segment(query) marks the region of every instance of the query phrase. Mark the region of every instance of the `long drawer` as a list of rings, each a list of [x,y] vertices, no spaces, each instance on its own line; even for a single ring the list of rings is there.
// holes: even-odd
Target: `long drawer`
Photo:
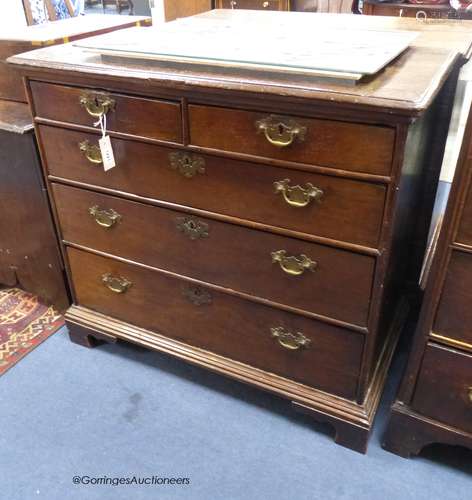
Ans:
[[[461,251],[456,250],[452,252],[445,281],[440,300],[433,328],[435,334],[472,345],[472,255]]]
[[[472,356],[458,351],[433,344],[428,344],[421,369],[412,403],[412,407],[421,414],[453,426],[468,432],[472,432]]]
[[[78,304],[116,318],[159,333],[166,336],[235,360],[350,399],[355,398],[364,340],[362,335],[240,299],[135,266],[75,249],[69,248],[68,253]]]
[[[393,154],[395,133],[393,128],[356,123],[276,115],[266,113],[200,105],[189,105],[190,143],[198,146],[283,160],[317,165],[352,171],[383,175],[390,175]]]
[[[117,167],[105,173],[101,164],[91,162],[87,156],[93,160],[98,136],[49,126],[40,126],[40,136],[46,152],[46,163],[50,175],[74,181],[107,188],[192,207],[256,222],[373,248],[378,246],[386,194],[385,186],[295,170],[279,168],[203,155],[196,155],[148,144],[113,138],[112,141]]]
[[[32,81],[31,88],[34,104],[35,116],[67,123],[88,126],[92,126],[97,122],[99,114],[105,113],[107,120],[107,131],[116,132],[176,143],[182,143],[182,120],[180,103],[171,101],[144,98],[111,93],[106,93],[90,89],[71,87]]]
[[[365,327],[367,320],[375,262],[375,258],[329,247],[200,217],[189,216],[184,213],[147,205],[58,184],[52,184],[63,237],[65,241],[135,261],[286,305]]]

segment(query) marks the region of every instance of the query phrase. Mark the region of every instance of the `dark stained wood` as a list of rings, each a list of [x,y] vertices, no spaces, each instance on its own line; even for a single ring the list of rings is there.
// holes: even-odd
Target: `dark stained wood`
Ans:
[[[17,286],[37,295],[43,300],[54,305],[64,311],[70,304],[64,281],[63,268],[41,173],[31,119],[23,103],[5,103],[0,100],[0,281],[0,285]]]
[[[428,344],[425,353],[411,406],[414,411],[438,421],[463,430],[472,434],[472,385],[471,376],[472,356],[447,348],[438,346],[434,344]]]
[[[453,251],[450,260],[446,277],[443,288],[435,322],[433,326],[433,333],[467,343],[472,346],[472,289],[471,285],[472,281],[472,255],[459,251]]]
[[[21,76],[17,69],[11,67],[6,64],[6,60],[13,55],[32,50],[31,44],[26,42],[5,42],[0,40],[0,99],[6,99],[26,103],[26,98]]]
[[[291,404],[295,410],[299,412],[315,418],[319,421],[329,424],[334,430],[334,439],[336,443],[362,453],[366,453],[370,430],[367,426],[355,426],[348,424],[343,420],[324,414],[302,404],[294,402]]]
[[[465,446],[472,449],[472,434],[460,430],[411,411],[409,407],[404,405],[397,401],[394,403],[387,430],[383,438],[382,444],[383,448],[404,458],[409,458],[413,455],[419,454],[422,449],[429,445],[437,443],[442,443],[455,446]]]
[[[449,94],[442,89],[454,81],[461,52],[471,45],[472,35],[461,31],[462,40],[459,44],[456,31],[451,27],[442,34],[443,48],[414,45],[377,76],[353,86],[341,82],[227,70],[117,62],[113,63],[69,46],[39,51],[34,58],[23,56],[11,60],[28,77],[28,89],[37,84],[102,91],[126,96],[131,102],[146,99],[178,103],[182,112],[182,144],[172,144],[134,132],[115,131],[112,135],[120,165],[106,174],[78,158],[76,138],[86,133],[98,137],[90,124],[63,117],[59,108],[51,116],[46,101],[38,105],[38,94],[29,93],[40,138],[49,191],[69,233],[87,237],[87,246],[69,243],[69,277],[75,299],[66,316],[70,328],[82,328],[82,337],[101,333],[159,350],[273,392],[309,409],[314,418],[339,422],[338,441],[364,452],[393,352],[408,307],[404,291],[405,265],[410,255],[412,222],[417,219],[419,200],[429,177],[424,145],[433,137],[441,141],[442,127],[433,135],[435,111],[445,105]],[[266,291],[259,296],[240,292],[246,285],[245,268],[259,270],[251,255],[260,255],[265,241],[292,244],[306,252],[323,249],[330,253],[329,273],[323,268],[323,286],[304,292],[337,315],[340,309],[321,296],[330,293],[330,276],[353,276],[362,266],[356,264],[348,271],[349,262],[366,261],[375,262],[366,326],[335,324],[335,319],[321,316],[315,320],[312,313],[291,306],[298,290],[253,282]],[[129,200],[142,204],[132,213],[137,229],[135,239],[140,242],[146,224],[137,220],[146,205],[146,219],[156,221],[148,231],[147,250],[121,239],[115,246],[131,252],[127,258],[96,248],[109,242],[88,231],[86,221],[79,230],[70,207],[61,195],[59,183],[88,191],[87,197],[110,195],[127,212]],[[272,114],[296,117],[309,125],[324,123],[336,139],[320,130],[317,148],[324,153],[319,166],[312,158],[292,156],[295,149],[271,155],[254,141],[260,140],[242,119],[246,131],[231,142],[221,142],[222,131],[235,134],[219,112],[225,109],[243,117]],[[304,175],[344,193],[355,192],[342,217],[331,197],[325,199],[333,218],[323,226],[297,216],[277,219],[278,206],[271,206],[272,186],[265,198],[253,195],[263,192],[272,172],[285,170],[298,183],[306,182]],[[290,327],[300,331],[316,328],[316,337],[325,339],[320,348],[325,360],[294,366],[272,357],[272,352],[262,346],[244,353],[233,335],[237,323],[238,339],[249,330],[251,341],[260,341],[254,329],[261,319],[262,310],[265,317],[290,318]],[[194,215],[210,225],[209,239],[196,242],[199,248],[210,248],[207,253],[196,251],[199,265],[191,261],[193,252],[178,245],[164,214],[172,212]],[[193,298],[209,293],[228,306],[214,318],[203,312],[197,321],[193,313],[174,306],[182,298],[170,282],[203,287]],[[205,174],[186,179],[169,168],[165,152],[172,150],[202,155],[207,163]],[[101,265],[111,272],[128,273],[134,284],[125,294],[108,295],[100,280]],[[191,127],[193,106],[215,110],[216,127],[208,119],[200,124],[215,127],[206,145],[196,145],[195,134],[206,135]],[[219,250],[241,247],[238,270],[241,276],[210,267],[203,257],[218,256]],[[373,231],[361,200],[367,185],[378,190],[375,203],[368,201],[369,209],[383,205],[380,232]],[[350,24],[345,16],[313,17],[314,27]],[[368,166],[362,165],[355,139],[367,145],[365,134],[357,131],[373,131],[370,144],[364,148]],[[260,26],[286,14],[265,12]],[[350,351],[347,373],[336,356]],[[357,339],[358,347],[339,345],[337,338]],[[370,18],[368,30],[386,25],[380,19]],[[213,234],[219,234],[220,249],[208,246]],[[124,160],[123,152],[135,151],[133,165]],[[358,300],[351,292],[350,306],[341,308],[352,317],[355,312],[347,310]],[[216,16],[227,22],[234,15],[218,10]],[[337,265],[331,255],[345,255],[344,265]],[[280,291],[277,304],[263,298]],[[388,140],[376,138],[377,130],[388,131]],[[219,285],[233,275],[234,288]],[[167,255],[157,240],[161,229]],[[163,314],[155,314],[157,304],[164,304]],[[356,183],[341,189],[338,181]],[[337,146],[328,155],[326,143]],[[224,252],[236,263],[232,249]],[[418,225],[430,225],[426,215]],[[344,303],[344,289],[336,292]],[[153,162],[156,173],[148,178]],[[343,376],[346,381],[342,389],[338,384]],[[58,136],[52,127],[65,130]],[[327,360],[331,366],[320,374]],[[388,169],[385,162],[388,141]],[[382,154],[371,154],[378,147]],[[436,173],[436,162],[429,168]],[[365,242],[362,246],[347,241]],[[55,199],[52,183],[59,196]],[[423,27],[431,36],[430,26]],[[336,339],[329,333],[336,329]]]
[[[376,127],[358,124],[324,120],[309,120],[294,116],[284,116],[285,120],[293,119],[301,126],[306,127],[306,133],[303,143],[296,139],[289,147],[278,147],[269,143],[263,133],[258,132],[256,122],[271,116],[266,113],[241,111],[235,109],[194,105],[190,102],[189,109],[190,135],[190,144],[222,150],[248,153],[257,156],[282,159],[311,164],[388,176],[391,170],[395,133],[394,129],[385,127]]]
[[[65,241],[187,276],[307,311],[364,327],[367,321],[375,262],[374,258],[311,243],[227,224],[204,218],[187,216],[183,213],[145,205],[55,184],[53,189],[61,226],[61,232]],[[294,277],[286,274],[277,263],[272,263],[271,252],[285,250],[288,256],[306,255],[318,264],[316,269]],[[119,223],[108,229],[99,226],[87,210],[94,205],[106,210],[114,210],[122,217]],[[207,236],[192,240],[176,226],[184,220],[204,226]],[[159,228],[159,237],[149,239],[149,233],[154,228]]]
[[[198,208],[217,213],[354,244],[377,248],[385,200],[386,187],[382,185],[338,178],[283,168],[274,168],[207,155],[196,154],[205,161],[205,172],[190,178],[184,177],[171,167],[169,157],[175,150],[113,138],[112,142],[118,167],[108,172],[86,160],[78,145],[85,140],[97,145],[98,136],[40,125],[39,133],[46,150],[46,161],[49,174],[59,178],[136,194],[144,197]],[[275,193],[273,183],[285,179],[290,179],[290,185],[305,186],[308,182],[324,191],[322,199],[302,208],[291,207],[284,200],[282,195]]]
[[[212,291],[207,291],[211,296],[211,304],[195,305],[186,298],[185,292],[192,288],[192,284],[120,262],[73,249],[68,251],[78,304],[161,334],[245,363],[352,399],[356,391],[363,341],[363,336],[270,308],[254,304]],[[280,326],[292,332],[301,332],[312,341],[312,346],[292,352],[282,347],[271,336],[271,328]],[[107,289],[101,282],[104,273],[125,277],[134,283],[125,294],[117,294]]]
[[[33,121],[29,107],[27,104],[3,100],[0,99],[0,130],[22,134],[33,131],[34,128]]]
[[[466,245],[472,249],[472,182],[470,182],[470,176],[468,182],[469,187],[467,195],[465,199],[461,220],[458,228],[456,238],[455,236],[455,241],[461,244]]]
[[[114,108],[107,113],[107,130],[178,143],[182,141],[182,130],[180,103],[161,100],[139,99],[112,93],[106,93],[115,102]],[[89,95],[95,96],[101,93],[90,89],[55,85],[38,82],[31,82],[31,88],[35,104],[36,116],[64,122],[92,126],[97,122],[97,118],[90,115],[80,102],[81,97]]]
[[[470,112],[447,206],[431,266],[412,349],[397,399],[392,408],[392,414],[383,446],[390,451],[405,456],[418,453],[426,445],[437,442],[472,447],[472,393],[471,389],[472,371],[472,347],[470,334],[472,323],[470,312],[471,280],[470,265],[472,261],[472,253],[469,248],[456,242],[457,229],[468,225],[470,213],[464,206],[469,190],[471,175],[469,153],[472,142],[472,115]]]

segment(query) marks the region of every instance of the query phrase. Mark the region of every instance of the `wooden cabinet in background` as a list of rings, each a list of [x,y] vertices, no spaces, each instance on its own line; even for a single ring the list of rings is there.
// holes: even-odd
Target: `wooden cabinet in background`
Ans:
[[[37,295],[43,300],[63,310],[69,305],[62,260],[50,211],[47,194],[42,176],[30,111],[26,104],[0,100],[0,285],[17,286]]]
[[[397,399],[393,405],[390,420],[384,440],[384,449],[405,457],[417,454],[426,446],[433,443],[442,443],[465,446],[472,448],[472,242],[469,237],[472,232],[472,202],[470,194],[472,187],[472,113],[467,124],[463,144],[438,242],[430,271],[413,347]]]
[[[421,20],[432,19],[470,19],[471,15],[463,11],[458,11],[451,7],[450,3],[440,4],[418,4],[398,3],[376,2],[372,0],[364,0],[362,4],[362,12],[364,15],[387,16],[416,18]]]
[[[87,15],[43,25],[10,29],[3,27],[0,36],[0,286],[17,286],[37,295],[44,301],[55,305],[58,309],[65,310],[70,303],[63,270],[63,266],[42,173],[32,119],[22,79],[16,69],[6,64],[6,58],[12,55],[51,45],[63,44],[69,41],[136,25],[150,25],[150,19],[145,17]]]

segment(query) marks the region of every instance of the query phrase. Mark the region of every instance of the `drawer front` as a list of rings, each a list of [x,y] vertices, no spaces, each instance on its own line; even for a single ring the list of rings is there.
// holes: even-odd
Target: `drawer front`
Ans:
[[[69,258],[78,304],[141,327],[256,367],[354,400],[362,353],[363,336],[349,331],[207,289],[152,271],[73,249],[68,249]],[[125,279],[132,284],[126,289],[127,282],[113,278]],[[108,283],[103,283],[103,275]]]
[[[468,191],[464,205],[462,211],[461,218],[456,239],[456,241],[462,244],[472,247],[472,183],[469,179],[469,184]]]
[[[288,10],[288,0],[218,0],[217,4],[217,8],[230,9],[239,9],[262,10]]]
[[[66,241],[155,267],[304,310],[362,326],[366,326],[375,262],[374,258],[278,235],[156,207],[56,184],[54,190],[63,237]]]
[[[472,255],[459,251],[453,251],[451,257],[433,329],[434,333],[457,341],[464,342],[472,346]]]
[[[426,416],[468,432],[472,432],[472,356],[451,349],[438,346],[434,344],[429,344],[424,357],[412,404],[413,409]]]
[[[386,192],[385,186],[292,170],[272,167],[203,155],[188,155],[175,150],[147,144],[113,138],[112,141],[117,167],[105,173],[101,165],[90,163],[78,146],[86,140],[92,145],[97,145],[97,136],[48,126],[40,126],[40,136],[46,152],[47,166],[50,174],[58,177],[206,210],[221,214],[373,248],[377,247],[381,228]],[[172,155],[177,153],[179,159],[171,160]],[[190,164],[185,164],[185,158],[190,158]]]
[[[93,126],[97,121],[102,113],[106,114],[108,131],[115,132],[176,143],[182,143],[182,127],[181,108],[179,103],[168,101],[127,96],[113,93],[105,93],[88,89],[63,86],[32,81],[31,84],[35,113],[37,117],[86,126]]]
[[[383,175],[390,175],[395,135],[393,128],[335,121],[294,117],[208,106],[189,105],[190,140],[191,144],[214,149],[302,163],[360,172]]]

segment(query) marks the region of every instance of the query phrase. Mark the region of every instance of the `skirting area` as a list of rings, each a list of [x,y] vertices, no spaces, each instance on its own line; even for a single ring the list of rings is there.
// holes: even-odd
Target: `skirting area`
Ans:
[[[48,500],[131,499],[253,500],[270,499],[278,500],[347,499],[460,499],[469,497],[472,472],[472,451],[437,446],[427,449],[417,458],[408,461],[381,450],[379,443],[385,424],[386,409],[392,399],[401,363],[397,359],[366,456],[333,444],[328,429],[293,411],[287,402],[160,354],[124,344],[105,345],[90,350],[71,343],[64,329],[50,338],[0,379],[0,475],[3,499],[18,500],[44,499]],[[104,477],[134,477],[189,478],[190,485],[73,485],[73,476]]]

